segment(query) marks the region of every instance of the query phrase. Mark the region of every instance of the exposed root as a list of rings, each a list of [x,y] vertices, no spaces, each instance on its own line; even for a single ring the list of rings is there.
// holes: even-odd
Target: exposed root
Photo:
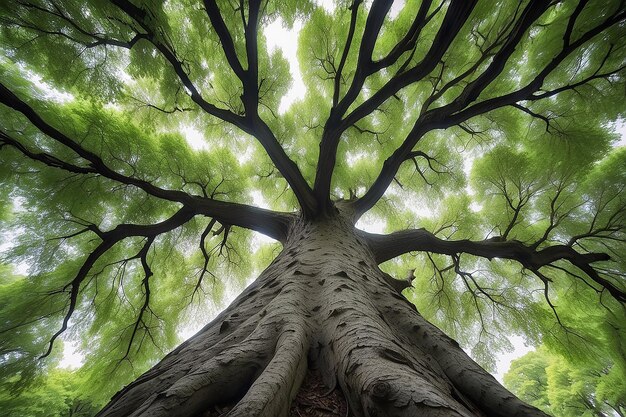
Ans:
[[[336,342],[332,346],[338,367],[337,372],[339,383],[346,395],[351,408],[356,416],[434,416],[476,417],[466,407],[454,398],[452,386],[443,372],[428,355],[412,353],[394,340],[393,333],[374,308],[364,311],[356,309],[344,315],[345,324],[332,337]]]
[[[293,339],[296,332],[299,336],[300,354],[304,359],[304,370],[299,373],[304,375],[306,368],[306,354],[308,347],[308,331],[302,321],[306,306],[303,302],[303,287],[297,283],[275,285],[259,294],[258,288],[268,283],[262,277],[249,287],[230,308],[218,316],[213,322],[168,355],[156,366],[118,393],[97,416],[191,416],[209,408],[213,404],[240,400],[266,367],[272,362],[278,341],[284,345]],[[283,348],[281,354],[296,350],[292,342],[288,348]],[[285,400],[284,408],[288,409],[289,401],[295,396],[295,392]]]
[[[259,377],[254,382],[244,397],[226,416],[230,417],[274,417],[287,416],[291,402],[303,380],[307,370],[308,332],[304,323],[287,326],[281,331],[275,355]]]
[[[406,346],[415,354],[427,355],[433,359],[439,369],[443,370],[447,378],[453,385],[452,395],[476,415],[484,414],[496,417],[548,417],[543,412],[522,402],[505,388],[489,373],[482,368],[461,349],[457,342],[450,338],[442,331],[427,321],[415,310],[413,305],[407,302],[381,305],[381,309],[384,313],[392,329],[395,340],[406,342]]]
[[[195,362],[189,360],[174,367],[178,372],[166,372],[158,378],[152,379],[156,382],[150,385],[151,394],[135,407],[132,416],[168,416],[175,415],[186,416],[195,414],[213,403],[240,398],[259,372],[270,359],[261,352],[272,351],[276,334],[267,334],[266,326],[260,325],[250,335],[239,343],[229,347],[210,359],[204,360],[203,355],[195,358]],[[106,416],[128,415],[128,406],[141,399],[131,402],[126,398],[103,410],[101,415]],[[259,337],[258,333],[264,333],[264,337]],[[165,389],[156,390],[165,385]]]

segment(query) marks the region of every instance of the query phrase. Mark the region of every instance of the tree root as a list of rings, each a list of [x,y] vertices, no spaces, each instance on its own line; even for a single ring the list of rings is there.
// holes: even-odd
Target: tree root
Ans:
[[[249,416],[270,417],[287,416],[291,402],[296,395],[297,391],[303,380],[307,370],[307,359],[308,345],[306,325],[293,325],[283,330],[280,336],[275,354],[273,358],[242,399],[227,415],[231,417],[245,417]]]
[[[240,296],[231,307],[198,333],[168,355],[157,365],[114,396],[111,401],[97,416],[194,416],[214,404],[238,400],[245,396],[243,403],[252,403],[248,398],[254,398],[257,403],[264,396],[263,386],[271,384],[271,378],[279,376],[283,379],[279,391],[288,388],[292,390],[279,404],[268,409],[283,409],[285,414],[307,370],[307,354],[310,331],[303,319],[306,307],[301,296],[292,295],[304,293],[301,283],[288,283],[262,295],[255,302],[255,288],[264,285],[263,279],[259,279]],[[246,411],[238,412],[244,406],[231,410],[232,415],[253,415]],[[278,393],[267,398],[281,398]],[[292,366],[295,371],[286,379]],[[278,415],[273,412],[258,415]]]
[[[379,306],[393,331],[395,339],[407,342],[405,346],[409,347],[413,354],[425,354],[432,358],[454,387],[453,396],[476,414],[483,413],[491,417],[548,417],[545,413],[524,403],[507,390],[489,373],[468,356],[460,347],[457,342],[449,337],[442,331],[423,318],[407,300],[401,303],[383,304]]]

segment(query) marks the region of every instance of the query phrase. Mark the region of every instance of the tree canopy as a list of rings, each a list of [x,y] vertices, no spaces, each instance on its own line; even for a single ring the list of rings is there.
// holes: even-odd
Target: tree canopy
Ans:
[[[580,416],[601,417],[615,415],[624,416],[626,412],[626,390],[623,377],[625,371],[621,362],[615,366],[604,357],[596,366],[569,362],[560,356],[549,353],[544,347],[513,361],[511,368],[504,378],[506,385],[519,395],[523,399],[543,409],[556,417]]]
[[[182,323],[203,323],[209,309],[229,291],[239,290],[250,275],[264,269],[285,239],[286,224],[296,217],[312,219],[330,215],[340,201],[356,220],[380,224],[387,236],[367,234],[386,273],[411,280],[413,287],[403,291],[423,315],[461,343],[487,368],[493,368],[493,351],[508,347],[503,334],[521,334],[534,345],[542,342],[579,359],[608,354],[610,367],[626,353],[626,148],[618,145],[617,123],[625,117],[626,9],[625,1],[427,1],[343,1],[326,8],[313,1],[8,0],[0,3],[0,215],[2,243],[0,278],[0,363],[3,377],[17,388],[45,370],[59,337],[79,340],[85,357],[85,385],[103,400],[180,342]],[[292,84],[289,62],[280,49],[267,46],[268,26],[278,23],[288,28],[299,27],[297,56],[306,94],[284,110],[280,106]],[[278,241],[267,245],[254,231]]]

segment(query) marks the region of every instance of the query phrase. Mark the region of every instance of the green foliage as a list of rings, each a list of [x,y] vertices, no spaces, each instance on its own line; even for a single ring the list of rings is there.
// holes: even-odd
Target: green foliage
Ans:
[[[91,417],[98,411],[102,404],[92,402],[84,397],[83,390],[85,390],[84,382],[77,372],[64,369],[54,369],[44,377],[40,378],[30,386],[28,391],[18,396],[6,389],[10,386],[5,384],[0,390],[0,405],[3,411],[3,415],[7,417],[64,417],[68,416],[79,417]]]
[[[595,365],[570,361],[557,354],[552,353],[543,346],[512,362],[510,369],[504,376],[505,385],[522,399],[556,417],[569,417],[574,416],[589,417],[615,415],[615,413],[621,416],[626,415],[626,386],[624,382],[624,369],[621,363],[613,363],[605,357]]]
[[[177,215],[182,201],[157,197],[136,184],[143,182],[191,200],[260,205],[277,211],[294,212],[300,209],[294,188],[256,136],[266,126],[309,186],[316,182],[321,142],[338,127],[327,120],[362,72],[389,56],[409,31],[422,1],[406,0],[398,15],[385,18],[372,48],[371,61],[361,68],[359,53],[372,2],[337,1],[332,12],[311,1],[262,1],[256,35],[247,34],[251,11],[232,2],[216,1],[232,42],[232,52],[244,72],[251,70],[250,39],[255,39],[258,75],[248,91],[202,1],[133,1],[140,15],[133,17],[109,1],[6,1],[0,3],[0,82],[50,126],[99,159],[99,165],[49,135],[25,113],[0,104],[0,133],[22,145],[22,149],[0,135],[0,375],[15,390],[36,382],[27,401],[11,415],[36,415],[44,401],[44,391],[60,393],[49,402],[61,413],[76,387],[66,383],[66,371],[53,370],[61,351],[53,349],[50,359],[40,359],[72,304],[71,291],[84,263],[103,241],[101,236],[121,225],[155,225]],[[606,252],[612,260],[595,263],[603,280],[623,290],[626,265],[626,147],[616,147],[615,121],[624,120],[624,23],[614,24],[562,57],[566,31],[573,42],[624,6],[616,1],[589,1],[574,25],[568,26],[577,2],[554,2],[522,36],[494,80],[446,118],[430,123],[428,116],[455,104],[491,67],[526,2],[479,2],[448,48],[430,62],[450,3],[432,2],[417,41],[388,66],[368,74],[340,116],[351,115],[412,69],[431,67],[340,132],[330,188],[331,199],[354,199],[367,193],[400,148],[415,139],[383,195],[364,218],[391,231],[422,227],[444,240],[515,241],[538,250],[561,244],[583,253]],[[517,261],[421,252],[392,259],[383,268],[397,278],[414,273],[414,287],[404,292],[421,313],[466,346],[486,367],[494,368],[494,352],[511,348],[502,334],[523,334],[529,342],[569,355],[567,361],[539,352],[519,368],[537,378],[519,381],[519,394],[561,416],[572,393],[592,393],[596,400],[619,404],[626,346],[623,307],[595,283],[580,279],[581,271],[563,260],[541,269],[550,279],[545,281]],[[277,253],[279,244],[265,244],[246,229],[214,221],[205,213],[150,238],[141,234],[118,240],[95,261],[81,283],[66,337],[77,342],[86,358],[80,380],[100,395],[89,400],[101,402],[180,342],[186,321],[203,323],[229,293],[239,289]],[[283,113],[278,107],[292,87],[293,59],[268,47],[269,25],[277,22],[289,28],[300,27],[297,58],[306,93]],[[447,125],[466,109],[513,94],[538,79],[532,93],[503,106]],[[588,370],[607,370],[593,381],[570,364],[583,361]],[[246,95],[257,95],[255,120],[246,104]],[[126,178],[124,183],[102,173],[101,165]],[[344,56],[353,14],[355,31]],[[558,65],[542,76],[539,70],[559,60]],[[610,361],[603,363],[593,351],[598,348]],[[557,386],[552,393],[539,389],[546,384]],[[150,293],[149,308],[142,308]]]
[[[175,205],[163,203],[132,187],[121,187],[111,181],[96,175],[79,178],[21,157],[12,149],[3,150],[0,156],[0,194],[11,197],[3,206],[3,240],[12,243],[4,251],[4,261],[19,265],[29,265],[28,277],[14,277],[8,273],[2,275],[0,316],[5,328],[18,330],[3,334],[2,352],[18,347],[24,352],[9,355],[2,367],[3,378],[10,378],[21,372],[20,382],[24,383],[36,375],[43,361],[36,359],[46,351],[50,337],[61,325],[68,300],[68,283],[76,274],[88,253],[96,247],[95,235],[81,232],[89,223],[106,230],[123,223],[148,224],[161,221],[174,213]],[[138,239],[120,242],[95,264],[87,286],[80,296],[76,313],[81,318],[72,324],[72,334],[83,339],[87,355],[98,359],[88,363],[94,374],[114,372],[118,381],[132,380],[149,364],[180,341],[178,323],[189,314],[180,308],[179,291],[184,292],[184,304],[193,307],[207,298],[218,304],[224,293],[222,278],[228,274],[247,278],[252,270],[247,255],[251,233],[241,229],[230,232],[226,248],[220,249],[222,235],[210,234],[204,243],[210,257],[207,269],[212,270],[196,290],[203,263],[197,241],[209,220],[196,219],[176,231],[159,237],[151,248],[149,260],[154,271],[150,310],[137,334],[133,334],[133,326],[145,295],[139,259],[131,259],[144,242]],[[161,133],[148,125],[135,125],[132,115],[97,103],[75,99],[65,103],[50,103],[47,107],[38,109],[48,120],[55,120],[65,131],[81,135],[83,146],[97,151],[104,161],[119,172],[126,173],[167,189],[181,189],[195,195],[215,195],[226,201],[248,202],[247,181],[241,177],[245,167],[239,163],[231,147],[217,145],[210,151],[194,151],[178,133]],[[3,107],[4,128],[15,131],[28,146],[37,146],[43,137],[22,120]],[[70,161],[79,159],[64,147],[44,144],[46,150]],[[98,378],[92,382],[106,385],[105,397],[111,395],[111,381]],[[15,77],[15,68],[8,64],[6,76]],[[22,82],[24,95],[36,88]],[[130,355],[134,361],[116,362]],[[130,350],[131,336],[136,343]]]

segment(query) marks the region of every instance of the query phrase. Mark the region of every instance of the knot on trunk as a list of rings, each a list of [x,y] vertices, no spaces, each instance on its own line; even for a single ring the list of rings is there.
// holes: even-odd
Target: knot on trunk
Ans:
[[[378,402],[384,401],[388,401],[392,390],[391,386],[388,382],[384,381],[378,381],[372,385],[371,392],[372,399]]]

